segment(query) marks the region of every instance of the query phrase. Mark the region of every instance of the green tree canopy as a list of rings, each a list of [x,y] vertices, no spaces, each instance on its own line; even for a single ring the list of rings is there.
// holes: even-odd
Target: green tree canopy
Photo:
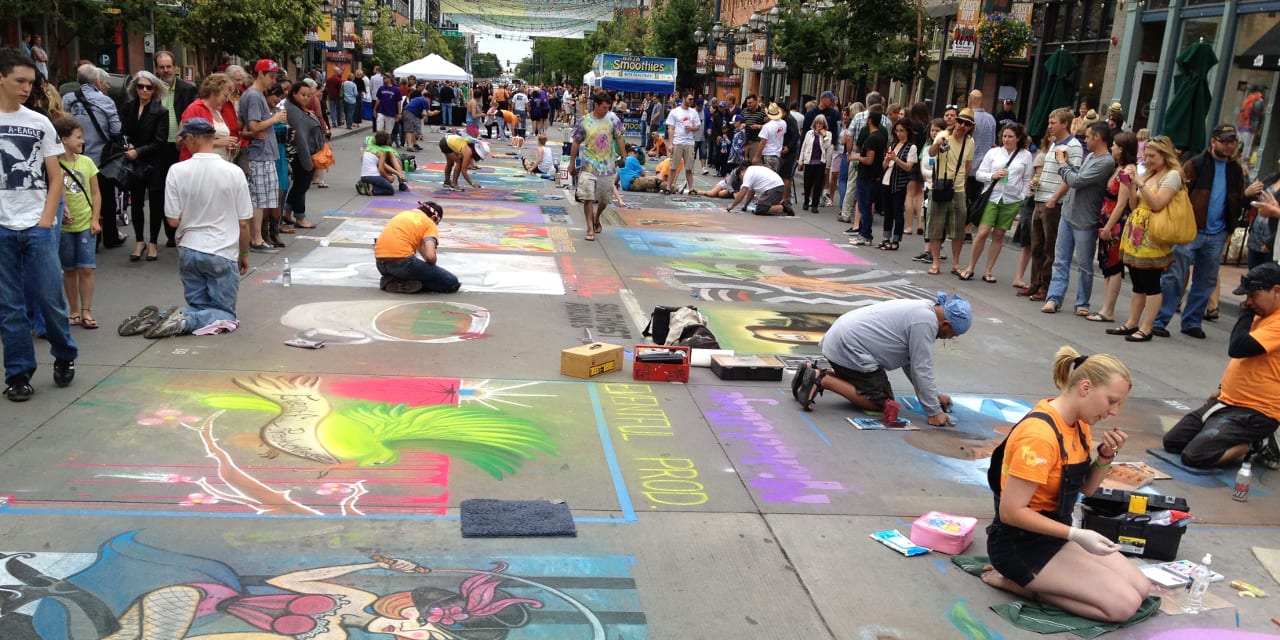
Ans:
[[[781,0],[782,13],[776,31],[774,46],[779,56],[787,60],[789,72],[795,74],[803,70],[826,69],[839,79],[869,80],[879,75],[910,82],[915,76],[916,34],[916,5],[909,0],[838,0],[820,15],[805,14],[800,9],[800,0]]]
[[[677,72],[677,87],[684,88],[698,84],[695,68],[697,49],[703,43],[694,38],[694,33],[700,28],[707,28],[710,23],[710,4],[700,0],[665,0],[654,5],[647,34],[645,51],[651,55],[678,59]]]
[[[297,52],[303,49],[306,30],[320,21],[319,5],[313,0],[184,0],[183,6],[188,13],[180,20],[175,40],[192,47],[204,47],[210,56],[216,56],[221,50],[249,59],[277,55],[282,52]]]
[[[497,79],[502,73],[502,66],[495,53],[488,52],[481,53],[473,53],[472,58],[472,73],[474,78],[481,79]]]
[[[569,81],[575,83],[590,69],[591,57],[586,52],[584,39],[550,38],[535,38],[531,55],[521,61],[516,70],[517,76],[528,82],[537,84]]]

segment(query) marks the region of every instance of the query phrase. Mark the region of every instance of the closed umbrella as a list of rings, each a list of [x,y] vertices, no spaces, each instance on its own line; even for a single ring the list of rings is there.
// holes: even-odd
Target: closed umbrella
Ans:
[[[1180,73],[1174,78],[1174,90],[1164,117],[1163,133],[1171,138],[1177,149],[1198,151],[1204,149],[1207,143],[1206,119],[1210,110],[1212,98],[1208,81],[1208,73],[1219,62],[1211,46],[1201,40],[1184,49],[1175,59]]]
[[[1046,84],[1028,122],[1027,133],[1035,141],[1039,141],[1046,133],[1049,115],[1056,109],[1063,107],[1069,107],[1074,93],[1073,76],[1077,66],[1073,56],[1063,47],[1061,47],[1045,60]]]

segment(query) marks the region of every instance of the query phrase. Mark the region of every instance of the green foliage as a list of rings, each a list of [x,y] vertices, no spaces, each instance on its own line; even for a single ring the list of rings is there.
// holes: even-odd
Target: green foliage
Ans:
[[[677,72],[677,87],[688,87],[698,84],[695,68],[697,49],[703,43],[694,38],[694,33],[700,28],[707,29],[710,23],[709,3],[698,0],[665,0],[654,5],[644,50],[651,55],[678,59]]]
[[[630,51],[638,56],[649,52],[646,46],[649,22],[636,17],[623,15],[615,21],[599,22],[595,31],[587,33],[582,41],[588,68],[581,73],[585,74],[596,54],[603,53],[624,53]]]
[[[472,73],[474,78],[498,78],[502,73],[503,68],[496,54],[490,52],[472,53]]]
[[[466,41],[463,37],[442,36],[449,49],[449,55],[441,54],[452,62],[460,67],[465,66],[466,54]]]
[[[1005,13],[994,12],[984,16],[977,28],[982,58],[987,61],[999,63],[1023,51],[1030,44],[1031,32],[1028,24]]]
[[[790,74],[798,74],[803,70],[828,69],[839,79],[870,79],[878,75],[909,82],[915,75],[917,6],[909,0],[838,0],[821,15],[809,15],[799,11],[799,0],[783,0],[780,4],[783,11],[776,29],[774,47],[779,56],[787,60]],[[922,68],[928,62],[922,57]]]
[[[552,38],[536,38],[533,43],[532,54],[520,62],[516,69],[516,76],[532,83],[556,83],[568,80],[575,83],[590,69],[591,59],[586,52],[584,39]]]
[[[298,52],[303,48],[306,29],[321,21],[318,6],[314,0],[183,0],[187,15],[180,20],[176,35],[178,41],[190,47],[204,47],[211,58],[224,51],[249,59],[278,55],[282,52]]]

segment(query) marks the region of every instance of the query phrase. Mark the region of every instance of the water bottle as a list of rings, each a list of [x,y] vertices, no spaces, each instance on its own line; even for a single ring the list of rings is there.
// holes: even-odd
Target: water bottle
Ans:
[[[288,258],[285,258],[283,270],[282,275],[282,283],[284,287],[291,287],[291,267]]]
[[[1235,478],[1232,499],[1236,501],[1243,502],[1247,501],[1250,486],[1251,476],[1251,462],[1247,460],[1241,464]]]
[[[1211,572],[1211,554],[1206,554],[1201,564],[1195,568],[1191,574],[1192,581],[1184,598],[1182,609],[1184,613],[1195,614],[1200,612],[1203,607],[1203,597],[1209,585]]]

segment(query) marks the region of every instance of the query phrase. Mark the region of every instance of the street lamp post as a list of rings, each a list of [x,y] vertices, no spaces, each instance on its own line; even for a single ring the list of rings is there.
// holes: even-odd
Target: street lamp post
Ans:
[[[776,5],[767,12],[761,13],[757,8],[748,20],[748,24],[752,33],[762,33],[766,39],[766,48],[761,73],[762,78],[761,93],[767,93],[775,102],[777,98],[775,87],[775,71],[773,61],[772,43],[774,35],[774,28],[780,17],[780,10]]]
[[[817,18],[821,17],[831,5],[828,0],[805,0],[801,5],[801,10],[803,14]],[[803,95],[805,87],[802,86],[800,91]],[[802,85],[804,79],[802,76]]]
[[[711,36],[713,44],[717,45],[723,41],[727,46],[727,58],[725,68],[725,75],[732,76],[734,71],[734,58],[736,45],[750,43],[751,28],[745,23],[736,28],[726,28],[717,21],[711,28]]]

